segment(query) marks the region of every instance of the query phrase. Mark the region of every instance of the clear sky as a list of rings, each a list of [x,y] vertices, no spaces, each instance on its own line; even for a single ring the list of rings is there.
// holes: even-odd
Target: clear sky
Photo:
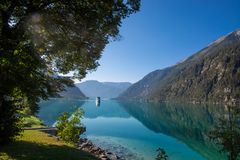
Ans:
[[[90,73],[81,81],[90,80],[97,80],[103,82],[107,81],[116,82],[135,82],[141,79],[148,73],[157,69],[161,69],[175,64],[193,54],[199,50],[205,47],[210,43],[220,37],[239,28],[240,28],[240,0],[142,0],[141,10],[136,14],[132,15],[124,21],[120,29],[120,33],[122,37],[121,41],[112,42],[106,47],[102,57],[99,61],[100,65],[95,72]]]

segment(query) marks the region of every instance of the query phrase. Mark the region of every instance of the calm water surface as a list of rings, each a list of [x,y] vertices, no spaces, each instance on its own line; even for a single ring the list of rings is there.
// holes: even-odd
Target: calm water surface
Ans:
[[[124,102],[109,100],[105,100],[101,101],[101,105],[97,107],[94,100],[88,100],[86,101],[70,99],[51,99],[51,100],[41,102],[39,116],[44,122],[46,124],[50,126],[54,124],[58,116],[63,112],[74,112],[80,105],[86,113],[82,122],[86,126],[87,130],[83,136],[89,138],[92,142],[101,147],[117,154],[126,159],[144,159],[148,160],[155,159],[156,155],[156,149],[160,147],[164,148],[171,160],[202,160],[206,159],[217,160],[225,159],[225,157],[217,151],[216,147],[209,141],[207,134],[212,128],[218,116],[224,114],[225,110],[223,107],[215,106],[186,105],[166,104],[159,104]]]

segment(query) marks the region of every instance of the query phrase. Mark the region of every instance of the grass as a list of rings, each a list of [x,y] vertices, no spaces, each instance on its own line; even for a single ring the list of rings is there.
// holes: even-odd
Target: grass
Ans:
[[[34,130],[25,130],[22,134],[22,135],[18,137],[16,141],[7,145],[1,146],[0,147],[0,160],[95,160],[98,158],[96,158],[92,155],[86,152],[76,149],[73,145],[60,141],[46,133],[40,131]],[[22,123],[23,121],[23,126],[29,128],[36,128],[45,127],[40,119],[36,118],[38,117],[24,115],[23,118]]]
[[[0,160],[92,160],[97,159],[92,155],[86,152],[79,150],[75,148],[71,145],[57,140],[56,138],[52,137],[45,133],[35,130],[28,130],[23,132],[22,136],[17,139],[17,141],[7,145],[3,146],[0,147]]]
[[[45,127],[40,119],[34,116],[29,116],[25,115],[25,117],[24,115],[22,119],[23,127],[39,128],[44,127]]]

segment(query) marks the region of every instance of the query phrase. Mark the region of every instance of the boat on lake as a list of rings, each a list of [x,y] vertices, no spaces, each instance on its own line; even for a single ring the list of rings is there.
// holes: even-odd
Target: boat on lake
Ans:
[[[96,97],[96,106],[100,106],[100,104],[101,98],[100,97]]]

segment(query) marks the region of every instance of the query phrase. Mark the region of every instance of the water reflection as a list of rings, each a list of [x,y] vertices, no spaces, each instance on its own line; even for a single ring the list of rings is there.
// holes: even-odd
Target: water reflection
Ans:
[[[226,109],[220,106],[198,105],[183,104],[163,103],[159,104],[149,103],[127,102],[119,102],[123,108],[131,115],[140,121],[148,128],[158,133],[163,133],[170,136],[174,137],[180,140],[199,153],[208,159],[225,159],[225,156],[219,153],[218,152],[216,147],[213,143],[209,141],[208,133],[213,129],[213,127],[217,122],[219,116],[226,114]]]
[[[102,101],[102,107],[97,107],[94,105],[94,100],[84,100],[70,99],[56,98],[52,98],[54,99],[50,99],[47,101],[43,101],[39,104],[40,108],[40,110],[38,116],[43,120],[46,125],[50,125],[54,124],[58,116],[60,116],[62,112],[67,112],[72,113],[78,109],[80,107],[84,109],[84,117],[87,118],[108,117],[120,117],[129,118],[130,116],[119,104],[113,101]]]
[[[43,120],[44,124],[50,126],[54,124],[59,116],[64,112],[69,112],[70,114],[77,110],[77,109],[85,103],[85,101],[80,101],[76,99],[70,99],[56,98],[52,98],[47,101],[43,101],[39,104],[40,108],[39,114],[38,115],[41,120]]]
[[[228,109],[220,106],[200,105],[181,104],[163,103],[159,104],[106,100],[101,101],[101,107],[96,107],[95,100],[82,101],[74,100],[54,99],[40,104],[41,109],[39,114],[40,118],[44,120],[45,124],[53,124],[60,113],[65,111],[72,112],[76,110],[78,106],[82,106],[85,113],[83,122],[84,122],[87,128],[87,135],[97,142],[104,142],[115,143],[131,150],[131,152],[138,152],[137,157],[145,157],[145,159],[149,159],[150,156],[153,160],[156,153],[156,148],[161,147],[167,151],[171,160],[178,159],[210,159],[215,160],[227,159],[224,155],[219,153],[215,144],[209,139],[208,134],[218,122],[218,118],[227,114]],[[198,154],[194,153],[192,150],[196,151]],[[184,146],[185,143],[188,147]],[[199,153],[202,156],[198,156]]]
[[[210,137],[219,145],[221,149],[220,151],[223,152],[227,153],[228,157],[229,160],[235,160],[237,159],[240,152],[240,108],[235,106],[236,107],[230,106],[226,106],[227,110],[227,113],[224,115],[220,117],[219,116],[218,122],[213,130],[213,131],[210,132]]]

